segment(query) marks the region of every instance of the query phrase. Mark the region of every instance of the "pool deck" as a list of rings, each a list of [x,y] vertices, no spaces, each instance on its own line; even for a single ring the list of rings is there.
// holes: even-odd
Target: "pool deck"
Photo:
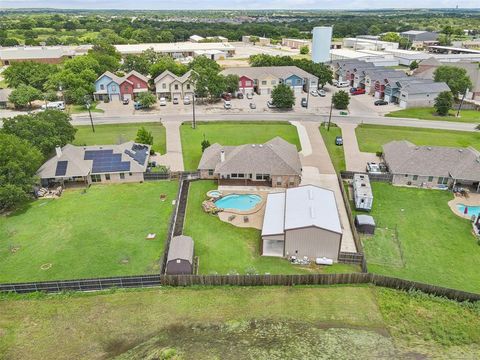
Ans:
[[[460,217],[467,219],[471,219],[472,214],[464,214],[459,212],[457,208],[457,205],[462,204],[468,206],[480,206],[480,193],[469,193],[468,197],[460,196],[455,196],[451,201],[447,202],[453,213]]]

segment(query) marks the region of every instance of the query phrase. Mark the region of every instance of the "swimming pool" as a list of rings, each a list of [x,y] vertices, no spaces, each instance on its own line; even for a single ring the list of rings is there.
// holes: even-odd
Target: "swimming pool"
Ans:
[[[480,206],[470,206],[462,204],[458,204],[456,205],[458,210],[461,214],[470,216],[474,215],[478,217],[480,214]],[[465,207],[469,208],[468,209],[467,211],[468,211],[466,215],[465,213]]]
[[[231,194],[223,197],[216,201],[215,200],[215,204],[218,208],[225,209],[232,209],[242,211],[247,211],[252,209],[261,202],[262,198],[261,196],[253,194]]]

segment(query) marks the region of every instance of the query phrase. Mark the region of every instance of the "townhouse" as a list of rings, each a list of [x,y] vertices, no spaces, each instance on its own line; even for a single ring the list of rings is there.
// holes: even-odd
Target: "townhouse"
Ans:
[[[187,96],[192,97],[194,90],[193,84],[191,80],[191,70],[181,76],[178,76],[167,70],[166,70],[154,79],[154,82],[156,90],[156,96],[160,98],[164,97],[170,99],[175,99],[173,98],[181,99]]]
[[[135,99],[136,95],[142,92],[145,92],[149,90],[148,82],[149,78],[133,70],[124,76],[120,77],[108,71],[102,74],[95,82],[94,100],[104,101],[106,100],[110,101],[131,100]]]
[[[318,78],[315,76],[295,66],[280,66],[276,67],[243,67],[229,68],[222,71],[223,76],[232,74],[239,76],[239,91],[245,94],[254,92],[258,94],[270,94],[275,86],[282,83],[289,85],[296,94],[300,94],[302,91],[306,91],[318,88]]]

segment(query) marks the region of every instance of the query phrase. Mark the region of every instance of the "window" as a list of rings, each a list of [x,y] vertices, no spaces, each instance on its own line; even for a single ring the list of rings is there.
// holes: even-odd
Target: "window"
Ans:
[[[178,90],[179,86],[178,88],[178,84],[175,84],[174,87],[175,90]]]
[[[121,180],[122,178],[122,180],[125,179],[125,174],[124,173],[120,173],[119,175]]]
[[[415,180],[413,181],[418,180],[418,175],[413,175],[413,180]]]
[[[105,85],[103,84],[101,84],[100,87],[101,90],[104,90],[105,89]]]
[[[91,180],[93,183],[100,182],[101,182],[101,175],[97,174],[92,174],[91,176]]]
[[[245,176],[245,174],[238,174],[238,178],[244,178]]]
[[[439,177],[437,183],[437,184],[441,184],[445,185],[448,184],[448,178],[444,177]]]
[[[277,178],[276,184],[277,182],[277,186],[281,186],[282,184],[282,178],[283,177],[279,176]]]
[[[191,89],[191,85],[189,84],[187,84],[186,87],[187,90],[190,90]]]
[[[250,81],[246,81],[245,84],[245,86],[250,87],[252,86],[252,82]]]
[[[165,83],[162,84],[162,89],[166,89],[167,88],[167,84]]]
[[[110,179],[110,174],[105,174],[105,180],[109,181]]]
[[[124,87],[124,91],[128,91],[128,85],[125,85]]]
[[[112,85],[112,91],[116,91],[116,86],[114,85]]]
[[[405,178],[408,178],[408,174],[405,174]]]
[[[297,85],[301,85],[302,84],[302,80],[301,79],[297,79],[296,82]]]
[[[233,174],[233,173],[229,176],[232,178],[237,178],[237,174]]]
[[[428,182],[432,182],[433,180],[433,176],[429,176],[428,178]]]
[[[132,172],[129,172],[129,176],[132,176]]]
[[[141,87],[140,83],[137,83],[136,85],[137,89]]]
[[[208,174],[209,176],[213,176],[214,172],[214,170],[213,169],[209,169],[208,172]]]
[[[289,186],[294,186],[295,178],[293,177],[289,177]]]
[[[272,80],[271,83],[271,85],[276,85],[276,80]]]
[[[267,81],[263,80],[265,81],[262,81],[262,85],[267,85]]]

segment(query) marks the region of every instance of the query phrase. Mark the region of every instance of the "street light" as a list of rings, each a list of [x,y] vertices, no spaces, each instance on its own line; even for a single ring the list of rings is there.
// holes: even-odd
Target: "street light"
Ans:
[[[91,105],[90,96],[88,95],[87,94],[84,98],[86,108],[87,108],[89,115],[91,123],[92,130],[95,134],[95,130],[92,117],[91,110]]]

